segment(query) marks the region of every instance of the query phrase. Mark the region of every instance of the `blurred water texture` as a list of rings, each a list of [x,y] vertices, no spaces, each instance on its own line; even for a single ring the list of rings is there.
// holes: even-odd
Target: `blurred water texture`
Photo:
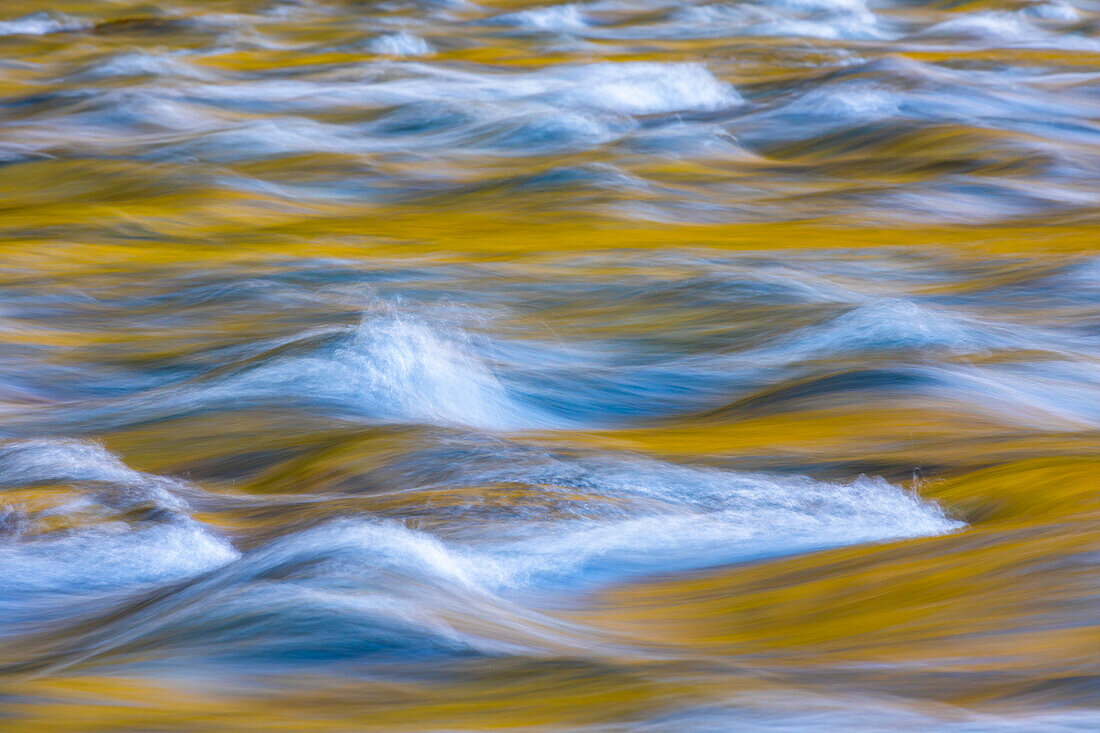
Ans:
[[[751,0],[599,0],[587,3],[306,0],[6,0],[0,17],[0,729],[71,730],[1082,731],[1100,728],[1100,228],[1100,3],[1089,0]]]

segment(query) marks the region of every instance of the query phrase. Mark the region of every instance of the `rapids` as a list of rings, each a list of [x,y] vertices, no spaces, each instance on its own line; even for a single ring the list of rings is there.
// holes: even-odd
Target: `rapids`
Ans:
[[[458,0],[7,0],[0,20],[0,729],[70,730],[1081,731],[1100,727],[1100,228],[1100,3],[1089,0],[743,0],[603,0],[567,4]]]

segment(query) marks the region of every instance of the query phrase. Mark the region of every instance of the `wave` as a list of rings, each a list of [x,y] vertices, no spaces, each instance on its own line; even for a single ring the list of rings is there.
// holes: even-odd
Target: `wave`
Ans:
[[[239,556],[230,544],[191,519],[186,496],[198,490],[182,482],[132,470],[97,443],[51,438],[0,443],[0,494],[6,505],[0,519],[0,614],[7,623],[35,623],[64,607],[79,604],[90,595],[179,579],[222,565]]]
[[[421,469],[450,471],[447,489],[507,482],[520,510],[510,522],[507,513],[494,513],[494,531],[478,532],[478,507],[461,505],[430,532],[408,527],[415,515],[334,519],[306,529],[296,528],[241,554],[191,521],[158,521],[110,531],[86,530],[57,539],[19,539],[0,548],[6,613],[51,610],[34,625],[54,627],[44,637],[26,637],[9,653],[8,671],[182,655],[205,659],[279,659],[283,664],[357,661],[374,663],[439,655],[552,655],[564,652],[599,654],[585,628],[556,621],[537,610],[542,599],[630,577],[801,552],[836,546],[947,533],[963,527],[936,506],[878,478],[836,483],[677,465],[644,458],[565,455],[497,444],[493,452],[457,452],[443,465],[426,455],[408,457]],[[20,480],[57,479],[147,483],[166,480],[139,474],[93,445],[68,442],[15,443],[4,459],[21,468]],[[115,590],[109,613],[83,616],[80,594]],[[59,468],[42,470],[52,454],[63,458]],[[434,502],[429,487],[420,487],[426,503]]]
[[[434,49],[429,43],[420,37],[404,31],[381,35],[370,41],[368,48],[374,53],[385,56],[401,57],[412,56],[425,56],[433,53]]]
[[[807,360],[844,357],[853,352],[952,352],[970,354],[1049,345],[1037,333],[962,319],[900,299],[877,299],[761,346],[729,354],[663,360],[652,363],[623,363],[597,343],[588,348],[470,335],[454,323],[426,321],[415,317],[367,316],[351,337],[305,357],[275,357],[214,389],[229,399],[278,399],[280,395],[304,395],[313,401],[363,413],[374,419],[501,430],[561,428],[582,425],[613,424],[626,418],[681,414],[735,389],[744,391],[780,379],[787,370]]]
[[[1024,330],[1011,331],[1009,326],[1001,324],[985,324],[900,298],[880,298],[854,307],[829,320],[790,335],[770,350],[771,355],[786,354],[795,358],[819,357],[828,358],[856,352],[913,351],[942,351],[975,354],[1013,348],[1029,348],[1038,342],[1039,336]]]
[[[1075,9],[1067,3],[1033,4],[1017,11],[988,11],[959,14],[925,29],[918,34],[919,38],[950,39],[964,38],[976,42],[981,46],[997,48],[1049,48],[1091,52],[1100,51],[1100,40],[1062,29],[1057,32],[1040,27],[1036,22],[1049,26],[1051,22],[1064,23],[1075,23],[1078,19]]]
[[[117,53],[92,63],[78,70],[67,78],[75,82],[83,82],[129,78],[167,78],[201,80],[209,80],[210,76],[194,66],[181,60],[182,54],[169,55],[153,53],[141,50],[133,50]]]
[[[95,129],[80,144],[101,154],[132,155],[176,162],[193,159],[219,164],[318,153],[344,155],[352,166],[362,168],[361,156],[400,154],[415,137],[418,147],[465,159],[486,154],[513,156],[591,150],[639,131],[638,118],[668,117],[659,127],[685,125],[676,115],[711,113],[743,104],[735,88],[699,64],[650,62],[567,64],[525,72],[473,71],[408,61],[378,61],[338,80],[321,82],[218,79],[177,59],[131,51],[76,70],[70,78],[78,81],[162,77],[176,83],[131,85],[55,95],[43,109],[42,124],[26,131],[21,140],[43,154],[75,128]],[[371,43],[372,53],[388,56],[419,56],[432,52],[424,41],[406,33],[377,36]],[[354,124],[320,121],[317,114],[333,107],[363,110],[362,120]],[[276,106],[283,112],[278,119],[255,119],[255,112],[269,112]],[[697,138],[698,130],[687,129],[684,140]]]
[[[457,328],[436,325],[424,320],[391,315],[367,316],[353,332],[334,343],[327,343],[307,355],[261,359],[259,365],[209,389],[201,399],[260,401],[302,399],[364,414],[383,421],[416,422],[444,425],[468,425],[489,429],[506,429],[543,422],[550,419],[519,403],[502,382],[469,335]]]
[[[0,20],[0,35],[30,35],[34,36],[83,30],[92,27],[88,23],[67,16],[46,12],[40,12],[8,20]]]
[[[591,26],[583,7],[575,4],[555,5],[496,15],[484,21],[486,24],[507,26],[535,32],[548,31],[570,31],[587,29]]]
[[[708,28],[708,33],[753,36],[795,37],[828,40],[879,40],[894,37],[884,26],[881,20],[863,0],[775,0],[768,2],[731,4],[723,3],[693,5],[673,14],[673,20],[688,27],[678,27],[679,34],[690,35],[700,32],[690,26]]]
[[[66,364],[65,352],[46,345],[7,353],[7,436],[34,434],[33,425],[51,424],[70,435],[77,425],[63,425],[64,415],[81,413],[80,430],[169,419],[208,410],[299,409],[320,417],[377,425],[412,424],[502,432],[629,426],[713,412],[724,405],[769,409],[827,395],[834,401],[856,389],[904,400],[926,400],[931,391],[972,406],[1000,405],[981,384],[1016,379],[1031,369],[1046,395],[1012,420],[1030,420],[1047,408],[1065,417],[1065,406],[1080,405],[1073,413],[1091,422],[1091,381],[1076,376],[1099,353],[1096,337],[1078,321],[1052,320],[1025,305],[1035,298],[1072,305],[1089,302],[1088,266],[1035,275],[1005,291],[1006,308],[986,311],[972,308],[973,295],[950,298],[918,295],[926,277],[918,270],[907,280],[884,282],[876,265],[843,277],[816,261],[750,266],[738,261],[697,262],[670,279],[653,279],[644,268],[662,266],[659,257],[633,274],[625,270],[617,280],[563,285],[560,293],[540,281],[514,284],[519,289],[475,307],[447,304],[449,289],[475,273],[443,273],[429,302],[401,299],[402,279],[420,272],[368,275],[352,269],[306,291],[297,280],[312,278],[310,267],[284,281],[262,281],[229,293],[215,282],[195,282],[180,291],[179,300],[140,299],[125,307],[158,308],[157,322],[178,323],[177,307],[202,309],[229,300],[258,325],[257,332],[204,343],[187,336],[161,369],[148,370],[116,360]],[[588,334],[524,325],[525,300],[541,303],[552,320],[564,313]],[[290,308],[309,310],[332,325],[300,332],[280,315]],[[348,300],[348,290],[388,281],[389,295],[377,298],[354,324],[363,296]],[[656,333],[646,325],[656,312],[677,320],[676,332]],[[576,311],[575,303],[602,302],[600,309]],[[217,330],[200,319],[186,329]],[[607,338],[605,324],[615,323],[619,334]],[[779,310],[787,315],[781,324],[768,315]],[[1043,354],[1042,377],[1032,359]],[[61,359],[42,365],[44,353]]]
[[[679,465],[644,459],[527,454],[516,456],[520,470],[469,467],[451,480],[454,484],[516,482],[564,499],[542,523],[527,510],[522,525],[510,530],[503,524],[497,537],[477,542],[480,551],[496,560],[477,564],[476,576],[490,587],[507,589],[518,584],[547,582],[574,585],[620,579],[628,575],[665,572],[806,551],[832,546],[943,533],[962,527],[939,508],[880,479],[864,478],[845,484]]]

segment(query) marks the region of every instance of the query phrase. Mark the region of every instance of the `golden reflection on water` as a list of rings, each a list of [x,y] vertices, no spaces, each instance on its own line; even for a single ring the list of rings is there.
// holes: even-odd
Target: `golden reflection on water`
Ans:
[[[0,728],[53,730],[873,729],[1019,723],[1032,729],[1090,729],[1100,697],[1097,564],[1100,560],[1100,445],[1093,384],[1096,308],[1071,285],[1033,285],[1096,261],[1095,178],[1046,179],[1047,163],[1061,155],[1090,163],[1092,141],[980,120],[845,129],[791,140],[766,140],[767,118],[730,133],[756,143],[753,156],[579,144],[552,153],[468,152],[494,129],[425,152],[399,140],[400,153],[294,149],[237,160],[232,140],[200,145],[215,129],[175,130],[165,120],[116,121],[133,112],[63,95],[89,86],[129,93],[128,83],[68,77],[119,52],[203,52],[188,61],[199,79],[325,83],[345,69],[380,62],[346,14],[374,4],[263,3],[225,1],[150,10],[126,3],[55,2],[54,14],[96,20],[74,31],[0,37],[3,141],[20,147],[0,170],[0,368],[0,439],[96,440],[133,470],[118,482],[164,484],[188,501],[187,519],[228,540],[241,559],[334,519],[363,516],[457,543],[666,506],[668,496],[629,497],[584,481],[490,473],[463,481],[465,450],[519,466],[546,452],[562,463],[604,454],[772,476],[808,475],[835,488],[875,475],[940,505],[965,528],[762,557],[701,554],[697,564],[653,567],[558,593],[507,600],[454,589],[438,611],[454,632],[500,644],[491,652],[420,657],[416,643],[385,659],[366,651],[319,663],[325,649],[293,646],[295,632],[328,639],[322,613],[287,631],[277,621],[295,608],[251,609],[249,637],[216,636],[240,618],[210,615],[246,597],[227,580],[206,603],[172,595],[217,577],[218,567],[134,588],[66,617],[63,597],[0,641]],[[578,62],[699,62],[752,99],[786,99],[861,58],[898,58],[942,71],[994,74],[1008,67],[1053,75],[1052,88],[1095,71],[1100,49],[926,44],[918,34],[858,41],[757,37],[604,36],[540,46],[553,33],[488,30],[470,19],[527,7],[523,2],[457,7],[423,32],[439,47],[422,63],[480,73],[526,72]],[[430,325],[440,309],[477,337],[437,342],[415,331],[430,352],[492,345],[437,401],[467,389],[444,419],[424,419],[419,404],[383,419],[310,381],[267,393],[246,378],[271,365],[310,357],[416,299]],[[852,304],[719,300],[706,277],[778,267],[877,300],[918,299],[1065,339],[965,347],[866,345],[800,354],[785,373],[783,344],[825,323]],[[81,503],[88,477],[53,475],[0,486],[0,518],[19,515],[12,542],[81,535],[89,527],[159,528],[164,505]],[[665,358],[689,371],[713,356],[724,376],[748,342],[752,366],[777,370],[716,387],[630,413],[678,378],[644,371]],[[499,397],[495,376],[522,361],[511,378],[532,393],[561,378],[533,418],[487,427],[474,414],[479,395]],[[1038,194],[1062,184],[1081,196],[1002,212],[998,195],[967,209],[935,187],[945,175]],[[591,363],[591,375],[555,371],[554,357],[591,342],[653,357]],[[523,187],[561,167],[603,175],[612,163],[650,186],[591,188],[575,181]],[[965,3],[957,9],[897,6],[887,12],[917,25],[1005,4]],[[248,589],[290,585],[315,571],[312,559],[248,576]],[[278,117],[261,97],[239,107],[211,103],[228,127]],[[334,127],[383,114],[333,103],[300,115]],[[275,641],[290,645],[243,662],[203,656]],[[382,591],[408,584],[412,616],[432,584],[395,573]],[[624,137],[663,123],[677,108],[632,116]],[[1094,37],[1095,7],[1066,33],[1081,43]],[[17,0],[2,7],[3,21],[39,11],[41,3]],[[684,118],[706,130],[728,110],[717,106]],[[190,80],[150,81],[179,91],[181,108],[193,101]],[[227,36],[184,20],[216,12]],[[1066,149],[1018,152],[1045,135]],[[884,197],[900,190],[920,194],[909,209]],[[1021,373],[1064,358],[1068,372]],[[508,352],[534,343],[559,347],[533,356]],[[989,373],[1015,390],[982,392]],[[265,13],[263,24],[233,28],[240,16]],[[690,208],[703,201],[735,201],[726,209]]]
[[[8,676],[4,708],[24,725],[44,730],[178,729],[247,730],[261,728],[397,730],[596,726],[655,720],[685,706],[781,709],[793,699],[826,712],[795,721],[799,727],[885,725],[897,711],[876,718],[876,700],[888,700],[941,721],[965,721],[976,713],[1033,720],[1037,728],[1064,724],[1054,713],[1092,707],[1100,637],[1095,624],[1096,560],[1100,552],[1097,431],[1073,429],[1026,430],[931,401],[819,407],[812,402],[771,415],[750,409],[629,429],[558,431],[519,439],[540,444],[637,451],[681,461],[725,461],[765,471],[812,464],[829,476],[869,472],[911,485],[971,526],[947,536],[845,548],[645,579],[594,592],[553,614],[604,634],[600,642],[650,651],[586,662],[574,658],[464,663],[446,675],[419,683],[386,680],[385,669],[345,684],[329,676],[294,675],[226,698],[200,681],[172,685],[69,668],[61,675]],[[198,419],[104,435],[107,445],[144,471],[202,477],[217,488],[218,462],[258,447],[293,455],[295,435],[264,433],[264,426]],[[61,257],[49,257],[45,246],[23,247],[15,257],[38,276],[89,277],[122,283],[148,268],[185,268],[250,260],[256,252],[100,245],[67,248]],[[279,466],[243,483],[228,480],[225,490],[280,494],[339,482],[342,462],[363,463],[388,450],[385,435],[368,433],[360,442],[332,434],[333,450],[316,454],[316,435],[309,438],[309,460]],[[430,531],[433,511],[475,503],[505,512],[540,499],[512,486],[381,496],[348,504],[349,511],[415,519],[416,526]],[[968,240],[955,244],[957,256],[1036,258],[1047,264],[1092,248],[1090,230],[1044,231],[1038,241],[1028,232],[957,230],[942,236]],[[506,228],[498,228],[483,252],[470,252],[463,238],[431,240],[438,259],[476,262],[524,256]],[[776,245],[764,228],[692,230],[712,248]],[[860,246],[898,246],[899,233],[817,231],[816,242],[858,239]],[[195,515],[227,530],[249,527],[262,538],[263,516]],[[334,257],[392,254],[403,245],[344,245],[321,250]],[[265,250],[287,256],[319,253],[316,245],[278,243]],[[666,240],[649,229],[624,235],[623,250],[636,251],[645,236]],[[905,245],[951,246],[920,231],[906,235]],[[34,339],[74,344],[62,329]],[[612,249],[615,237],[588,232]],[[579,233],[561,245],[581,248]]]

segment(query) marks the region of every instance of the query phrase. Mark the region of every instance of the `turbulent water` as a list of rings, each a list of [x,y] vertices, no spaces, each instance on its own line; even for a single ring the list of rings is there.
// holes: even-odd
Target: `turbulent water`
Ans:
[[[0,728],[15,730],[379,730],[742,731],[834,730],[1083,731],[1100,727],[1100,1],[1068,0],[612,0],[560,5],[494,0],[154,0],[8,0],[0,6]]]

